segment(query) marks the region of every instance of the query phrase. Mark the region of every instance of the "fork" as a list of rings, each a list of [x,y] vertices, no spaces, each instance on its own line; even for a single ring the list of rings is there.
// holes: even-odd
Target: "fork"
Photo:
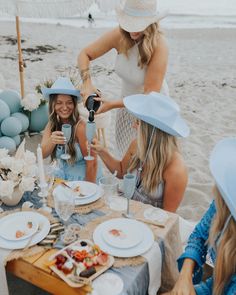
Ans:
[[[69,189],[74,193],[72,194],[79,194],[79,196],[83,196],[82,197],[87,195],[80,193],[82,192],[75,192],[73,188],[72,188],[63,181],[63,182],[60,183],[65,187]]]
[[[41,231],[41,227],[40,224],[36,232],[32,235],[31,236],[30,238],[23,249],[23,251],[27,250],[30,246],[31,243],[36,234],[40,232]]]
[[[122,216],[129,219],[132,219],[143,222],[143,223],[147,223],[148,224],[157,226],[163,228],[165,227],[165,225],[161,223],[154,221],[143,218],[138,217],[130,216],[124,213],[123,212]]]

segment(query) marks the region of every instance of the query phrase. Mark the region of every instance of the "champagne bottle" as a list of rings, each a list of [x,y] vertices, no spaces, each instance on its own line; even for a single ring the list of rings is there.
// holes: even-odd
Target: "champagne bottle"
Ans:
[[[93,122],[94,120],[94,115],[99,108],[101,103],[101,102],[94,99],[94,97],[98,97],[99,96],[95,93],[94,93],[90,95],[89,95],[86,101],[85,105],[86,107],[89,112],[89,118],[88,118],[90,122]]]

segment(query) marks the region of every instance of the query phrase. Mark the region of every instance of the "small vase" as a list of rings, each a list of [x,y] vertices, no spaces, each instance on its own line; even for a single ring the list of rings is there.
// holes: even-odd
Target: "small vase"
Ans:
[[[30,115],[30,125],[29,127],[30,131],[38,132],[43,131],[48,121],[48,104],[44,104],[44,105],[39,106],[36,110],[32,111]]]
[[[10,196],[1,197],[2,202],[6,205],[9,206],[14,206],[18,204],[21,200],[23,196],[23,193],[20,191],[18,185],[14,190],[12,195]]]

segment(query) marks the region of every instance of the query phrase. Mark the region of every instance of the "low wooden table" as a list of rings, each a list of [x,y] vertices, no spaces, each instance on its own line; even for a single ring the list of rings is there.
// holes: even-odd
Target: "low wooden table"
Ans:
[[[90,286],[85,286],[81,288],[72,288],[69,286],[54,273],[52,272],[50,268],[45,265],[45,263],[52,254],[58,251],[58,249],[52,249],[30,257],[28,258],[22,258],[8,262],[6,267],[7,271],[24,280],[50,293],[58,295],[84,295],[88,294],[91,290]]]

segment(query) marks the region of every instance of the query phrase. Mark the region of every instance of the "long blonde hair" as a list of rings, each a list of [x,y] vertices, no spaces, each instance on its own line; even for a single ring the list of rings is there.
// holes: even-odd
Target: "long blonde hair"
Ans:
[[[158,23],[154,23],[150,25],[142,32],[143,34],[142,39],[139,41],[138,46],[139,51],[138,64],[139,67],[142,68],[147,65],[150,61],[154,51],[157,45],[161,32],[160,32]],[[120,53],[122,53],[128,56],[128,50],[136,44],[135,40],[132,40],[129,33],[121,28],[120,28],[122,36],[120,49]]]
[[[235,274],[236,270],[236,222],[232,216],[222,237],[218,248],[217,249],[217,255],[214,270],[214,278],[213,295],[219,295],[224,294],[224,289],[227,284],[230,280],[231,276]],[[230,212],[219,191],[215,186],[214,190],[215,194],[216,214],[213,221],[210,231],[209,238],[209,242],[212,247],[214,247],[216,238],[222,230],[224,226],[226,221],[230,214]]]
[[[156,191],[157,186],[163,179],[163,174],[167,166],[168,166],[172,159],[174,152],[178,150],[177,141],[174,136],[170,135],[163,131],[143,121],[140,121],[137,132],[137,150],[135,154],[130,163],[129,170],[132,171],[140,167],[140,163],[143,163],[142,181],[142,185],[144,189],[147,193],[154,194]]]
[[[73,125],[72,126],[72,131],[71,138],[68,143],[68,151],[71,157],[71,159],[67,161],[72,164],[75,163],[76,159],[75,141],[76,141],[75,135],[75,131],[76,125],[79,120],[79,113],[77,105],[77,98],[73,96],[71,96],[73,101],[74,106],[74,110],[72,114],[69,119],[69,124]],[[63,122],[61,122],[60,117],[56,114],[55,110],[55,106],[57,99],[57,94],[52,94],[54,95],[50,95],[49,104],[49,120],[51,132],[56,131],[61,131],[61,129]],[[51,159],[54,160],[56,157],[56,147],[55,147],[51,155]]]

